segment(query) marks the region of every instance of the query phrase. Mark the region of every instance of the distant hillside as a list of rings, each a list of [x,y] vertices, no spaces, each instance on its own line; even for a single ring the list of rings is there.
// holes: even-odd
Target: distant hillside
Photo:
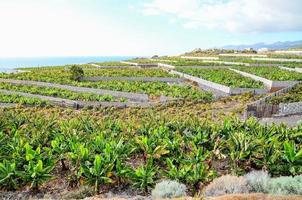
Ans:
[[[302,47],[302,40],[298,41],[293,41],[279,42],[268,44],[263,43],[259,43],[248,45],[228,45],[220,48],[226,49],[243,50],[247,48],[252,48],[256,50],[263,48],[267,48],[271,50],[276,50],[293,49],[297,49],[295,48],[301,49]]]

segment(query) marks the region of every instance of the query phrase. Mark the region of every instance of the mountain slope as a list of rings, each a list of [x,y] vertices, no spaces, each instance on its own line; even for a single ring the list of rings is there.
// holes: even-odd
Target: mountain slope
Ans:
[[[256,50],[262,48],[267,48],[273,50],[278,49],[301,48],[302,46],[302,40],[298,41],[291,41],[279,42],[268,44],[263,43],[259,43],[248,45],[228,45],[221,48],[226,49],[243,50],[247,48],[252,48]]]

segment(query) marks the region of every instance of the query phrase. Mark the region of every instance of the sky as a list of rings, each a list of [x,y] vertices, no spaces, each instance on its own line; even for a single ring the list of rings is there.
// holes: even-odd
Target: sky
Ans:
[[[302,40],[302,0],[296,0],[159,0],[0,0],[0,57],[30,57],[53,56],[137,56],[170,55],[178,54],[198,48],[210,48],[233,44],[251,44],[259,42],[271,43],[278,41],[289,41]]]

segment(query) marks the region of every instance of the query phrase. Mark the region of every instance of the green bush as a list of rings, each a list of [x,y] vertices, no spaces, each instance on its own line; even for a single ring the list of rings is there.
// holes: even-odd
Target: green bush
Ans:
[[[76,65],[72,65],[70,69],[71,75],[70,79],[74,81],[80,81],[82,80],[84,76],[84,72],[82,68]]]

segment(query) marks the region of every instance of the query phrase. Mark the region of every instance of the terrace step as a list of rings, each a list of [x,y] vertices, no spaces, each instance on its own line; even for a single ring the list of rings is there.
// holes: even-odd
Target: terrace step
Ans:
[[[273,81],[256,75],[246,72],[231,68],[229,69],[241,75],[255,80],[258,81],[262,82],[270,91],[275,91],[279,90],[283,88],[285,88],[294,84],[298,83],[300,81]]]
[[[11,95],[18,95],[30,98],[37,98],[42,100],[49,101],[51,105],[54,105],[66,107],[80,108],[87,107],[116,107],[120,108],[133,107],[148,107],[156,105],[156,103],[148,102],[102,102],[86,101],[82,101],[66,99],[55,97],[41,95],[28,93],[15,91],[5,90],[0,89],[0,93]]]
[[[115,91],[109,90],[100,89],[81,87],[66,85],[64,85],[53,83],[44,82],[32,81],[23,80],[5,79],[0,78],[0,82],[8,83],[12,84],[21,85],[25,85],[47,87],[51,87],[55,88],[64,89],[75,92],[83,92],[92,93],[100,95],[110,95],[116,98],[125,98],[134,101],[144,102],[148,102],[149,100],[149,96],[145,94],[126,92]]]
[[[172,70],[170,70],[171,75],[172,74],[179,75],[179,76],[194,82],[198,83],[199,87],[202,88],[209,89],[207,90],[214,89],[211,91],[216,92],[216,93],[218,96],[219,97],[224,96],[224,94],[232,95],[236,95],[246,93],[260,94],[264,94],[268,92],[266,89],[248,88],[234,88],[207,80],[197,77],[184,73],[178,71]],[[221,93],[217,93],[219,91]]]

